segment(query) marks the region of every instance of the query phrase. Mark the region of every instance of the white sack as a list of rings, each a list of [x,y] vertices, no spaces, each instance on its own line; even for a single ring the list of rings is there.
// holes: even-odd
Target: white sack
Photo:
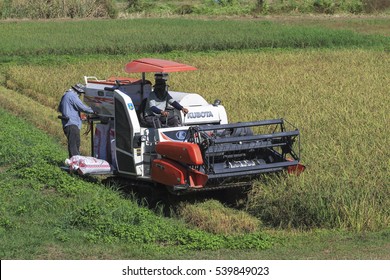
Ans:
[[[71,172],[72,171],[77,171],[80,175],[90,174],[107,173],[111,172],[111,168],[110,164],[106,161],[101,159],[98,159],[93,157],[89,157],[81,156],[77,155],[65,160],[65,164],[70,167]]]

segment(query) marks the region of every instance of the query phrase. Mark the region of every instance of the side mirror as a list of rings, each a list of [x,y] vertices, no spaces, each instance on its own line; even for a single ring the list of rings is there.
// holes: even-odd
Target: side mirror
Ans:
[[[217,106],[221,104],[221,100],[217,99],[216,99],[213,104],[213,106]]]

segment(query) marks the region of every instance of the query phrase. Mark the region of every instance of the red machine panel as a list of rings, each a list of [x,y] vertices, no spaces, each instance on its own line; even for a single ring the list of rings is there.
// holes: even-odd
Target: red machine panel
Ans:
[[[168,141],[164,142],[161,142],[156,145],[156,152],[161,155],[168,158],[182,163],[194,165],[199,165],[203,164],[203,160],[201,152],[198,145],[194,143],[184,142],[179,142]]]
[[[208,179],[207,175],[196,170],[189,168],[171,160],[167,159],[157,159],[152,162],[151,174],[152,180],[168,186],[187,185],[194,188],[200,188],[204,186]]]

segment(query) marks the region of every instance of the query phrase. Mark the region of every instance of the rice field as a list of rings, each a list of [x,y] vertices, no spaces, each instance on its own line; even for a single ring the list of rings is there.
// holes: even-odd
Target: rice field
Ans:
[[[275,118],[284,118],[300,128],[302,143],[302,161],[307,167],[306,172],[298,177],[289,176],[282,178],[269,177],[254,184],[245,209],[268,226],[279,228],[318,228],[347,229],[355,231],[379,230],[390,226],[390,176],[390,138],[388,131],[390,100],[390,54],[388,50],[388,38],[384,36],[368,36],[350,32],[308,28],[298,29],[265,23],[245,22],[234,28],[239,31],[228,37],[216,27],[210,40],[200,31],[222,22],[198,22],[188,21],[186,28],[199,30],[186,41],[184,31],[174,19],[171,23],[177,32],[174,47],[145,34],[142,45],[127,38],[141,36],[137,33],[121,34],[107,40],[100,37],[89,40],[83,45],[75,44],[74,49],[55,36],[53,43],[41,50],[46,54],[40,58],[28,56],[24,62],[19,56],[40,53],[36,42],[32,39],[18,49],[14,49],[10,40],[3,45],[2,56],[13,50],[15,58],[3,68],[3,84],[7,89],[0,89],[0,102],[1,106],[29,120],[61,141],[65,140],[59,123],[55,118],[57,104],[64,90],[74,83],[83,82],[84,75],[106,78],[110,76],[124,76],[124,64],[133,59],[143,57],[153,57],[174,60],[196,66],[199,71],[171,74],[169,83],[172,90],[201,93],[210,103],[218,97],[227,110],[230,122],[248,121]],[[87,154],[89,137],[83,138],[83,151]],[[233,24],[227,21],[222,23],[225,29],[232,31]],[[76,53],[72,56],[65,55],[50,56],[51,53]],[[149,30],[153,30],[157,20],[150,20]],[[114,24],[134,23],[137,30],[135,21],[119,21]],[[267,39],[273,38],[270,44],[262,45]],[[69,35],[65,32],[63,36],[66,42]],[[81,56],[82,50],[91,55]],[[222,45],[231,50],[220,50]],[[114,23],[106,22],[111,29]],[[153,53],[159,47],[161,53]],[[77,22],[70,24],[78,28]],[[145,48],[148,52],[139,52]],[[75,41],[80,40],[77,34]]]

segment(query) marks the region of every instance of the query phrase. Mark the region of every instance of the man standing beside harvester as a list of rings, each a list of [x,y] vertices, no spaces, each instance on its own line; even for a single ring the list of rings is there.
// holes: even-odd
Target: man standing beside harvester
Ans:
[[[80,155],[80,132],[82,124],[81,112],[85,113],[94,114],[94,112],[92,108],[86,105],[81,101],[80,96],[84,91],[81,85],[74,85],[64,93],[58,107],[58,111],[62,114],[58,117],[61,119],[62,123],[63,130],[68,142],[68,146],[69,158],[76,155]]]

